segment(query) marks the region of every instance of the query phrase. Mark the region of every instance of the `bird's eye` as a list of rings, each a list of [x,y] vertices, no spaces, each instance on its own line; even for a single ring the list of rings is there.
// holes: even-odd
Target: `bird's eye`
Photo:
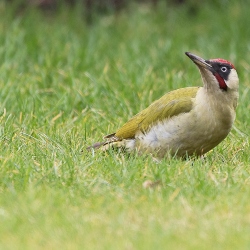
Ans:
[[[221,66],[221,71],[224,72],[226,72],[228,70],[227,67],[223,66],[222,68]]]

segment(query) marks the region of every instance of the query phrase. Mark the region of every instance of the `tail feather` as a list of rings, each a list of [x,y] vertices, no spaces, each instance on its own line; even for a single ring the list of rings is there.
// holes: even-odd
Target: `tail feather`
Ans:
[[[95,149],[93,150],[99,149],[102,151],[106,151],[110,149],[119,149],[127,151],[131,151],[135,147],[135,143],[134,139],[126,140],[121,139],[116,137],[115,134],[111,134],[103,138],[108,140],[101,142],[97,142],[87,148],[88,151]]]
[[[96,150],[96,149],[100,149],[102,151],[106,151],[112,148],[112,149],[116,149],[121,148],[121,149],[126,148],[126,142],[123,140],[119,140],[121,141],[109,141],[101,142],[97,142],[92,145],[88,147],[87,148],[88,152],[89,151],[93,149]]]
[[[91,149],[102,149],[100,150],[105,151],[109,149],[110,148],[118,148],[123,146],[124,142],[115,136],[115,133],[108,135],[103,138],[107,140],[102,142],[97,142],[92,145],[86,148],[89,152]]]
[[[86,149],[89,151],[92,149],[98,149],[107,143],[108,142],[97,142],[92,145],[87,147]]]

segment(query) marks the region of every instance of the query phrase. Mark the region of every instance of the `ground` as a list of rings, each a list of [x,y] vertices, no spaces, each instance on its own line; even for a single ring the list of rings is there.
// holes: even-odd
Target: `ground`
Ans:
[[[194,14],[187,5],[167,6],[161,3],[153,9],[150,5],[133,5],[116,14],[108,13],[101,16],[96,15],[91,25],[84,22],[80,8],[69,10],[62,8],[57,13],[46,13],[28,9],[20,13],[2,3],[0,9],[0,133],[1,137],[0,172],[0,249],[7,249],[153,249],[250,249],[250,220],[249,111],[250,107],[249,94],[250,86],[249,7],[248,1],[222,1],[218,3],[214,2],[201,5]],[[158,162],[146,155],[126,155],[115,152],[93,154],[85,151],[86,146],[102,139],[103,135],[112,133],[132,116],[169,91],[181,87],[201,85],[201,80],[197,67],[184,55],[187,50],[206,58],[224,58],[234,63],[240,77],[240,96],[235,125],[230,135],[204,158],[195,160],[183,160],[168,158]]]

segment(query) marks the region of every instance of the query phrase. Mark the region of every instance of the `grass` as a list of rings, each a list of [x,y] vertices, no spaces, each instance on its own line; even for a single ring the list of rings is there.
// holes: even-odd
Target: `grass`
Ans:
[[[109,14],[96,18],[92,26],[85,25],[78,10],[67,11],[64,7],[54,15],[45,15],[35,10],[29,10],[14,16],[14,10],[2,3],[0,7],[0,137],[1,146],[0,163],[0,249],[7,249],[203,249],[249,249],[250,218],[249,115],[250,105],[249,96],[250,84],[249,9],[248,2],[234,1],[224,1],[216,5],[203,4],[196,14],[191,14],[187,6],[166,8],[163,4],[153,9],[146,5],[133,6],[117,15]],[[80,152],[88,145],[101,139],[103,135],[113,132],[129,118],[166,92],[180,87],[200,85],[201,81],[197,68],[183,53],[189,50],[206,58],[222,57],[234,61],[240,77],[240,97],[235,127],[229,136],[203,159],[192,161],[183,161],[176,159],[165,159],[158,164],[149,157],[133,155],[129,157],[115,152],[108,154]],[[145,180],[157,184],[152,188],[144,188]]]

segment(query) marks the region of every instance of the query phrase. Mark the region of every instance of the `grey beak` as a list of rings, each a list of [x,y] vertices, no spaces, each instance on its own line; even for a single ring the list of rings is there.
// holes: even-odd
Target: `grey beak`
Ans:
[[[208,69],[208,70],[213,72],[213,67],[209,64],[207,60],[205,60],[202,58],[189,52],[185,52],[185,53],[197,66],[202,67],[206,69]]]

